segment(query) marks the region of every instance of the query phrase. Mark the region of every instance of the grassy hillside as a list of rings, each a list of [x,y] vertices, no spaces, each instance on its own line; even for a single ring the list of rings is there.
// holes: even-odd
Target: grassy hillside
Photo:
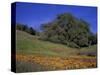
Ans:
[[[17,31],[17,52],[23,54],[21,53],[30,54],[39,54],[46,55],[50,55],[54,56],[52,55],[57,56],[66,56],[70,54],[76,54],[74,53],[78,51],[76,49],[68,48],[67,46],[59,44],[57,44],[45,41],[38,40],[38,37],[30,35],[28,33],[21,31]]]
[[[83,54],[87,53],[85,54],[92,53],[93,55],[93,52],[95,56],[96,52],[96,49],[97,51],[96,46],[97,45],[93,46],[92,46],[88,48],[84,48],[80,49],[70,48],[65,45],[52,43],[47,41],[38,40],[38,37],[34,36],[31,35],[25,32],[17,30],[16,33],[17,31],[17,39],[16,37],[17,44],[17,48],[16,46],[17,50],[17,53],[26,54],[39,54],[46,55],[50,56],[48,55],[53,56],[62,56],[77,55],[78,53]]]
[[[15,71],[19,72],[34,71],[52,70],[67,69],[83,68],[96,67],[96,55],[95,57],[97,50],[96,45],[90,47],[79,49],[74,48],[70,48],[65,45],[54,43],[46,41],[39,40],[37,36],[34,36],[22,31],[16,30],[16,35],[17,33],[16,40],[16,48],[17,56],[16,54],[17,58],[16,56],[17,64],[16,62],[17,66],[17,70]]]

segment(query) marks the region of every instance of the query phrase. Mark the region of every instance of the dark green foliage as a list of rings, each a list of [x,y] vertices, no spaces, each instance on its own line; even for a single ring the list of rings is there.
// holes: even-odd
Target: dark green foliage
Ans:
[[[75,18],[74,16],[69,13],[65,13],[63,14],[59,14],[54,21],[44,24],[42,24],[42,29],[43,31],[41,35],[41,39],[51,41],[53,42],[65,44],[71,47],[75,47],[78,48],[82,47],[86,47],[90,45],[94,44],[98,43],[96,41],[96,37],[93,36],[95,35],[91,35],[91,32],[89,28],[89,24],[85,21],[84,20]],[[91,44],[90,43],[91,40]]]
[[[36,31],[31,27],[29,29],[31,34],[34,35],[35,35]]]
[[[16,27],[16,29],[19,30],[27,32],[33,35],[37,34],[36,33],[36,31],[31,27],[27,27],[29,26],[22,24],[18,24],[17,22]]]
[[[97,44],[97,34],[92,34],[91,32],[91,35],[89,37],[89,43],[90,45]]]

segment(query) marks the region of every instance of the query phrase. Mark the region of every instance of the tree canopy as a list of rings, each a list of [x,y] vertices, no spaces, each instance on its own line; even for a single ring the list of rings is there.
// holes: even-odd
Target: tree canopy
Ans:
[[[24,31],[33,35],[37,34],[36,33],[36,32],[32,27],[28,27],[27,25],[17,23],[16,25],[16,29],[19,30]]]
[[[71,14],[69,13],[65,13],[57,15],[57,17],[52,21],[48,23],[43,24],[41,25],[42,31],[41,36],[40,34],[41,38],[41,39],[51,41],[57,43],[61,43],[67,45],[71,47],[75,47],[77,48],[84,47],[94,44],[98,43],[96,42],[97,40],[96,35],[95,35],[91,32],[89,28],[89,24],[85,21],[81,19],[78,19]]]

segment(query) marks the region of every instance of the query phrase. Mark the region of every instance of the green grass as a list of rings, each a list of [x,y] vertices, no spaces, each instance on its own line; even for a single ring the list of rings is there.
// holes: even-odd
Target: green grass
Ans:
[[[68,58],[73,57],[71,58],[75,57],[74,58],[76,57],[77,59],[77,57],[81,59],[85,59],[89,57],[89,58],[93,59],[95,57],[91,58],[91,56],[96,56],[97,50],[97,45],[92,46],[79,49],[75,48],[72,48],[68,47],[65,45],[54,43],[47,41],[43,41],[38,39],[38,36],[34,36],[22,31],[16,30],[16,35],[17,33],[16,40],[16,50],[17,54],[22,55],[43,55],[44,57],[47,56],[47,57],[52,56],[64,57]],[[31,61],[23,61],[21,60],[25,58],[20,58],[22,59],[18,58],[20,59],[16,61],[16,72],[31,72],[40,71],[53,70],[53,69],[50,65],[49,68],[45,68],[45,66],[44,65],[40,65],[40,64],[33,61],[29,62]],[[69,68],[75,68],[72,64]],[[26,59],[24,60],[28,60],[30,59]]]
[[[96,46],[97,45],[94,46],[83,48],[82,49],[70,48],[65,45],[54,43],[46,41],[39,40],[37,36],[33,36],[27,33],[22,31],[16,30],[17,36],[16,40],[17,42],[16,43],[17,47],[16,45],[17,53],[22,54],[37,54],[51,56],[61,56],[65,57],[69,56],[76,55],[79,53],[84,53],[82,54],[89,53],[95,53],[96,55],[96,49],[97,51]]]
[[[80,49],[79,53],[80,51],[80,54],[83,54],[89,56],[96,56],[97,54],[97,45],[94,45],[92,46]]]

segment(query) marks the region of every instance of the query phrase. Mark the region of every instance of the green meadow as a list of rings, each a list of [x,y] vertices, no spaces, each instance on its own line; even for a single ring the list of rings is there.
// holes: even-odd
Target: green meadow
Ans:
[[[44,65],[44,64],[48,63],[49,64],[50,63],[51,65],[51,62],[55,62],[55,64],[59,63],[57,62],[58,60],[56,61],[55,61],[58,57],[60,62],[61,61],[65,62],[65,61],[67,58],[69,62],[70,60],[74,63],[76,61],[76,62],[81,62],[80,63],[84,60],[89,60],[85,62],[89,62],[94,61],[95,65],[89,66],[92,67],[96,67],[96,60],[97,46],[95,45],[89,47],[81,48],[77,49],[79,48],[71,48],[66,46],[66,45],[54,43],[47,41],[39,40],[39,38],[40,37],[31,35],[28,33],[23,31],[17,30],[16,31],[16,35],[17,33],[16,40],[16,55],[18,58],[16,65],[17,66],[16,71],[17,72],[23,72],[38,71],[53,70],[59,70],[63,68],[60,68],[56,66],[55,66],[56,68],[55,69],[49,65],[48,67]],[[78,68],[72,65],[74,64],[71,64],[69,65],[72,66],[67,69],[73,69]],[[79,68],[84,68],[81,64]],[[85,68],[90,68],[87,66],[85,66]],[[76,60],[75,57],[76,58],[80,61],[77,61]],[[51,60],[49,63],[46,61],[48,61]],[[54,57],[55,59],[54,61],[53,59]],[[50,58],[52,57],[52,59],[49,59]],[[64,63],[67,64],[68,62]],[[37,57],[36,59],[34,58]],[[36,60],[39,59],[38,61]],[[74,60],[75,60],[75,61],[72,61]],[[32,66],[33,64],[33,68]],[[42,62],[43,60],[43,63]]]

